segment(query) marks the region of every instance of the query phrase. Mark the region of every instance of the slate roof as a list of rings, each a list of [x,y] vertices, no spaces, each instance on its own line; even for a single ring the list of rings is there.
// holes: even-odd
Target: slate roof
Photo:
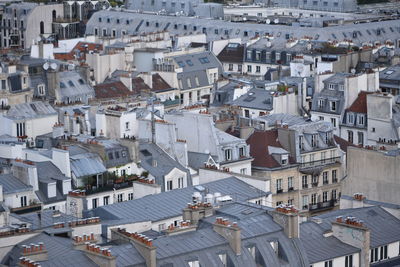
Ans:
[[[380,85],[381,87],[385,87],[394,88],[400,89],[399,80],[400,82],[400,65],[396,65],[387,68],[379,73]]]
[[[188,165],[195,170],[199,170],[199,169],[204,167],[205,163],[208,162],[209,158],[211,155],[206,153],[192,152],[188,152]],[[216,160],[214,156],[213,158],[215,160]]]
[[[33,187],[25,184],[17,178],[11,174],[0,174],[0,184],[1,184],[3,188],[3,192],[6,194],[18,193],[19,192],[24,192],[33,190]]]
[[[71,239],[63,237],[51,236],[44,233],[41,233],[37,235],[24,241],[13,247],[11,251],[3,258],[2,263],[11,266],[18,266],[19,261],[19,257],[21,257],[22,251],[22,245],[29,245],[32,243],[36,244],[43,241],[45,247],[48,252],[48,260],[39,262],[41,266],[57,267],[68,266],[84,266],[93,267],[97,266],[81,251],[74,249]]]
[[[181,35],[205,31],[208,40],[220,40],[221,37],[228,38],[239,38],[248,39],[253,38],[256,34],[263,36],[268,33],[274,35],[274,40],[286,40],[287,33],[292,38],[302,39],[305,36],[310,36],[316,40],[336,40],[340,41],[350,38],[357,44],[361,44],[367,42],[381,41],[382,44],[388,39],[393,40],[400,39],[400,29],[393,26],[396,21],[391,20],[385,21],[355,24],[350,24],[340,25],[333,27],[301,27],[281,25],[239,23],[217,20],[177,16],[164,16],[153,14],[144,14],[128,12],[108,11],[99,11],[94,14],[88,22],[86,30],[87,35],[94,34],[94,28],[116,28],[118,38],[122,29],[126,30],[126,34],[132,34],[147,33],[162,30],[169,31],[171,35]],[[116,24],[117,19],[124,22],[128,20],[129,24],[124,23]],[[99,22],[99,17],[103,17],[102,22]],[[106,18],[111,18],[108,24]],[[151,22],[146,27],[146,21]],[[359,33],[353,37],[354,32]]]
[[[351,104],[349,108],[346,109],[346,111],[349,111],[358,113],[362,113],[367,114],[367,96],[368,94],[372,94],[374,92],[371,92],[361,91],[355,101]]]
[[[400,239],[400,231],[397,230],[400,229],[400,220],[395,217],[386,211],[382,208],[378,206],[374,206],[372,207],[368,207],[352,209],[344,209],[331,212],[317,216],[318,218],[322,219],[321,227],[326,230],[331,228],[331,222],[335,221],[337,216],[342,216],[344,217],[351,216],[363,221],[363,224],[370,230],[371,242],[370,246],[373,248],[388,244],[394,242],[398,242]]]
[[[245,81],[228,80],[230,81],[226,84],[217,89],[214,100],[212,104],[214,106],[218,106],[227,104],[231,103],[234,99],[234,97],[235,89],[244,86],[249,86],[249,83]]]
[[[357,147],[353,144],[354,143],[348,142],[348,141],[344,139],[339,137],[339,136],[334,135],[334,139],[336,143],[337,144],[339,145],[341,150],[347,153],[347,150],[349,146]]]
[[[72,174],[73,172],[76,177],[93,176],[91,175],[101,174],[107,171],[101,159],[97,154],[91,153],[84,153],[82,154],[70,155],[71,168]]]
[[[134,92],[130,91],[121,81],[111,81],[113,82],[108,82],[95,85],[94,88],[96,98],[103,98],[128,97],[134,95]]]
[[[66,177],[52,162],[48,161],[42,162],[36,162],[35,164],[37,168],[37,172],[39,181],[39,183],[45,184],[47,187],[47,183],[51,183],[56,182],[60,183],[64,180],[70,180],[70,178]],[[48,204],[66,200],[66,196],[60,190],[59,184],[56,187],[56,196],[50,198],[47,196],[47,192],[42,192],[44,191],[39,190],[35,192],[39,199],[43,204]]]
[[[269,111],[273,110],[273,95],[271,95],[271,91],[268,91],[264,89],[250,89],[249,92],[230,102],[229,104],[235,106],[243,107],[253,109]]]
[[[346,244],[341,242],[340,240],[333,236],[328,237],[324,237],[323,235],[325,231],[321,226],[314,222],[310,221],[308,222],[304,222],[300,224],[300,239],[306,251],[310,264],[316,263],[330,259],[344,256],[360,252],[360,249]]]
[[[62,222],[66,222],[70,221],[77,220],[77,218],[71,215],[68,215],[63,213],[59,213],[59,215],[55,216],[54,215],[54,211],[50,210],[41,210],[40,213],[40,218],[36,212],[23,214],[19,215],[15,214],[10,215],[12,216],[23,222],[29,223],[31,225],[31,229],[35,230],[47,228],[53,228],[54,223]]]
[[[265,116],[260,116],[255,120],[260,121],[261,121],[265,123],[266,127],[273,127],[277,125],[277,123],[280,124],[284,124],[290,126],[296,125],[299,124],[304,124],[306,121],[303,117],[295,115],[293,115],[282,113],[273,113],[275,114],[263,115]]]
[[[187,169],[182,166],[177,160],[175,160],[164,151],[157,145],[152,143],[141,143],[139,146],[139,155],[141,162],[141,167],[147,171],[156,179],[156,183],[160,185],[164,192],[165,188],[164,187],[165,183],[164,176],[171,172],[175,168],[187,173],[188,184],[191,185],[191,180],[190,175]],[[157,162],[157,166],[153,166],[153,160]]]
[[[180,216],[182,214],[182,210],[192,198],[192,194],[197,191],[196,186],[189,186],[182,189],[177,189],[153,195],[149,195],[138,199],[113,204],[95,209],[90,212],[94,216],[98,216],[103,220],[110,220],[111,224],[113,219],[117,225],[121,220],[128,221],[131,223],[143,221],[150,221],[154,222],[169,218]],[[210,193],[220,192],[222,196],[229,195],[236,201],[244,201],[261,197],[267,195],[267,193],[255,188],[240,180],[234,177],[231,177],[200,185],[203,188],[207,188]]]
[[[60,86],[60,91],[61,101],[66,101],[69,97],[73,102],[73,97],[82,99],[81,102],[86,102],[86,99],[89,98],[94,97],[95,94],[93,88],[85,81],[84,81],[79,73],[74,71],[65,71],[59,72]]]
[[[53,107],[48,103],[37,101],[36,102],[24,103],[19,104],[11,106],[11,107],[8,111],[6,117],[17,120],[28,119],[40,118],[45,117],[57,115],[57,113]]]

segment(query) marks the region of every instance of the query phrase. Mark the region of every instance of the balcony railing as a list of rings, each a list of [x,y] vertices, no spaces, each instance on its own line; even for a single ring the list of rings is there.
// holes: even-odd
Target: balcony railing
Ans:
[[[339,162],[340,162],[340,157],[333,157],[335,158],[330,158],[316,161],[306,162],[300,164],[300,168],[310,168],[323,165],[332,164]]]
[[[277,189],[277,194],[283,193],[283,189]]]
[[[289,191],[293,191],[295,189],[293,187],[289,187],[288,190]]]
[[[333,208],[335,204],[338,201],[335,199],[330,200],[325,202],[319,202],[314,204],[310,204],[309,206],[309,210],[310,212],[319,211],[327,209]]]
[[[308,188],[308,184],[303,184],[302,187],[303,189],[307,189]]]

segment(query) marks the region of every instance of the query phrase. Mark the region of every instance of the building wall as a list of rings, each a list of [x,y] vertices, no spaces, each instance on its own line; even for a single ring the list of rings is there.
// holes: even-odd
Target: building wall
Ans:
[[[10,208],[17,208],[21,207],[21,197],[26,196],[27,202],[27,206],[29,206],[32,200],[33,201],[37,201],[37,198],[33,191],[25,191],[21,192],[8,194],[4,194],[3,196],[5,205]]]
[[[114,191],[107,191],[86,196],[87,205],[87,209],[89,210],[93,209],[93,205],[92,204],[93,199],[97,199],[97,201],[98,207],[106,205],[104,203],[104,197],[108,196],[109,197],[109,201],[108,205],[119,202],[118,201],[118,195],[121,194],[123,195],[123,201],[128,201],[128,194],[131,193],[133,194],[133,188],[131,187],[127,187],[129,188],[118,189]]]
[[[341,257],[333,258],[332,261],[333,265],[331,266],[345,266],[345,256]],[[354,255],[353,253],[353,263],[352,267],[359,267],[360,265],[359,259],[360,255],[359,253],[355,253]],[[319,262],[311,264],[310,267],[325,267],[325,261],[321,261],[323,262]]]
[[[187,179],[187,175],[186,172],[184,172],[176,168],[174,168],[171,172],[166,175],[165,174],[164,185],[165,191],[169,191],[167,189],[167,183],[168,181],[172,181],[172,189],[175,189],[187,187],[188,183]],[[183,185],[180,187],[178,187],[178,180],[179,178],[183,178]]]
[[[380,151],[369,150],[349,147],[347,153],[347,162],[348,174],[342,187],[343,194],[351,196],[355,193],[363,193],[368,199],[373,200],[392,203],[400,203],[400,194],[398,193],[400,189],[400,180],[398,179],[400,176],[400,156],[390,156],[386,155]]]

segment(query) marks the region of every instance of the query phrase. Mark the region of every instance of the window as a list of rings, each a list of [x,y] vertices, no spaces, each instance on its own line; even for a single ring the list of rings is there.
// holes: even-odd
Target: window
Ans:
[[[255,59],[256,61],[260,61],[261,59],[261,51],[256,51],[255,54]]]
[[[170,181],[167,181],[167,191],[169,191],[173,189],[173,184],[172,180],[168,180]]]
[[[314,175],[312,175],[312,182],[313,186],[318,186],[318,174]]]
[[[114,159],[113,155],[114,154],[110,152],[109,154],[108,152],[108,158],[109,160],[113,160]]]
[[[331,123],[333,127],[336,127],[336,118],[331,118]]]
[[[293,190],[293,177],[288,177],[288,190]]]
[[[102,18],[100,16],[98,19],[98,22],[102,22]]]
[[[200,63],[204,64],[209,63],[210,63],[209,59],[206,57],[201,57],[203,58],[199,58]]]
[[[166,226],[166,224],[164,223],[162,224],[160,224],[158,225],[159,231],[160,232],[164,230],[165,230]]]
[[[307,175],[303,175],[302,178],[302,187],[303,189],[308,188],[308,184],[307,179],[308,181],[308,176]]]
[[[125,130],[129,130],[130,126],[129,128],[130,124],[131,123],[127,122],[125,124]]]
[[[329,183],[328,178],[328,173],[329,172],[325,171],[323,173],[323,184],[325,185]]]
[[[231,71],[233,71],[233,64],[229,64],[228,70]]]
[[[218,256],[221,261],[223,266],[227,266],[227,257],[226,253],[222,254],[218,254]]]
[[[128,193],[128,200],[133,200],[133,193]]]
[[[388,246],[386,245],[381,247],[380,248],[380,260],[383,260],[388,258]]]
[[[256,66],[256,73],[260,73],[261,71],[261,70],[260,66]]]
[[[336,200],[337,198],[337,190],[335,189],[333,190],[332,190],[331,194],[331,198],[332,200]]]
[[[336,102],[334,101],[332,101],[330,102],[331,106],[330,104],[331,110],[332,111],[336,111]]]
[[[253,66],[249,65],[247,67],[247,72],[251,73],[252,71],[252,67]]]
[[[26,135],[25,132],[25,122],[20,122],[22,123],[18,123],[16,124],[17,130],[17,137],[25,136]]]
[[[277,193],[281,193],[282,191],[282,179],[277,179],[276,182],[276,187]]]
[[[315,193],[311,195],[311,204],[314,205],[316,204],[317,200],[317,194]]]
[[[5,90],[6,88],[6,80],[1,80],[1,88],[0,89],[1,89]]]
[[[117,150],[115,153],[115,158],[118,159],[120,158],[119,153]]]
[[[354,115],[351,113],[349,113],[348,116],[348,122],[349,124],[353,124],[354,122]]]
[[[328,260],[330,261],[325,261],[324,266],[325,267],[332,267],[333,265],[333,264],[332,260]]]
[[[240,147],[239,150],[239,156],[241,157],[245,157],[246,155],[245,151],[246,153],[246,151],[245,147]]]
[[[327,202],[328,200],[328,193],[329,192],[325,191],[323,193],[323,202]]]
[[[337,170],[332,170],[332,183],[336,183],[337,181]]]
[[[98,198],[93,198],[92,201],[92,209],[94,209],[98,207]]]
[[[232,158],[232,150],[230,149],[225,149],[225,159],[226,161],[230,161]]]
[[[117,196],[117,202],[122,202],[123,200],[123,193],[119,194]]]
[[[240,171],[240,173],[245,175],[247,172],[247,168],[241,168]]]
[[[184,178],[183,177],[179,177],[181,178],[178,178],[178,188],[183,188],[184,187],[183,182],[184,182]]]
[[[240,63],[238,66],[238,72],[242,72],[242,65]]]
[[[345,257],[345,267],[353,267],[353,255],[349,255]]]
[[[194,260],[192,261],[188,261],[188,263],[189,267],[200,267],[200,265],[198,260]]]
[[[363,146],[364,144],[364,137],[363,132],[359,132],[357,133],[358,139],[358,144]]]
[[[353,143],[353,132],[349,130],[348,131],[348,142]]]
[[[21,196],[20,199],[21,207],[23,207],[27,206],[27,197],[25,196]]]
[[[318,120],[319,118],[319,121],[324,121],[324,117],[323,116],[319,116]]]
[[[103,199],[103,205],[108,205],[109,203],[110,196],[104,196]]]
[[[323,108],[324,104],[324,100],[323,99],[319,99],[318,102],[318,108],[321,109]]]
[[[360,125],[364,125],[364,116],[362,115],[358,115],[358,124]]]
[[[311,143],[312,147],[314,147],[318,146],[318,136],[315,134],[314,133],[311,137]]]
[[[299,149],[301,150],[305,149],[304,148],[303,136],[299,136]]]
[[[306,195],[304,196],[302,196],[302,205],[303,203],[302,208],[304,209],[308,209],[308,196]]]

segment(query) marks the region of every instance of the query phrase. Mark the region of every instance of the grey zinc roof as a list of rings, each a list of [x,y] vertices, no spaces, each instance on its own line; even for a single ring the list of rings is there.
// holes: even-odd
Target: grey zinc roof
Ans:
[[[330,259],[347,255],[355,253],[361,250],[357,248],[343,243],[335,237],[332,236],[326,237],[323,236],[325,230],[318,225],[317,223],[313,222],[304,222],[300,224],[300,239],[306,251],[310,264],[323,261]]]
[[[165,16],[149,14],[143,14],[126,11],[110,11],[97,11],[90,19],[87,25],[86,34],[94,34],[94,28],[105,28],[117,30],[117,38],[123,29],[127,31],[127,34],[135,34],[148,33],[163,30],[169,31],[173,35],[177,34],[181,35],[199,32],[202,32],[204,27],[208,40],[215,40],[223,38],[239,38],[248,39],[254,37],[257,33],[261,36],[268,33],[274,35],[274,40],[281,40],[286,39],[286,33],[292,38],[301,38],[305,36],[310,36],[315,39],[327,41],[336,39],[339,41],[346,39],[351,36],[354,43],[359,44],[366,42],[382,41],[382,43],[389,39],[392,40],[400,39],[400,28],[392,26],[397,23],[394,20],[357,24],[350,24],[340,25],[333,27],[301,27],[281,25],[239,23],[217,20],[177,16]],[[128,20],[130,24],[122,23],[117,24],[117,19],[123,22]],[[107,17],[111,19],[109,24],[106,20]],[[99,17],[103,18],[102,22],[99,22]],[[149,26],[146,26],[146,21],[150,22]],[[394,28],[394,32],[390,31],[390,27]],[[358,32],[354,38],[353,32]]]
[[[33,190],[33,187],[25,184],[17,178],[11,174],[0,174],[0,184],[2,185],[4,194],[8,194],[22,192]]]
[[[36,244],[42,241],[48,253],[48,260],[39,262],[41,266],[57,267],[78,266],[84,266],[93,267],[97,266],[87,257],[83,251],[78,250],[74,250],[72,240],[64,237],[50,236],[44,233],[41,233],[18,244],[3,258],[2,263],[11,266],[18,266],[19,258],[22,254],[22,245],[28,245],[32,243]]]
[[[273,95],[271,95],[271,91],[268,91],[264,89],[250,89],[249,92],[230,102],[231,105],[236,106],[248,108],[261,110],[270,111],[273,109]]]
[[[101,218],[118,221],[124,219],[129,222],[152,221],[158,221],[169,218],[179,216],[182,214],[182,210],[192,199],[192,194],[197,191],[194,185],[182,189],[178,189],[153,195],[149,195],[142,198],[110,205],[97,208],[92,211],[92,213]],[[214,193],[218,192],[224,195],[230,195],[234,200],[241,201],[245,201],[267,195],[266,192],[259,190],[234,177],[231,177],[204,184],[201,186],[208,189],[210,193]]]
[[[221,64],[217,58],[213,53],[209,51],[204,51],[206,52],[194,53],[187,54],[171,57],[180,68],[182,66],[183,72],[187,72],[198,71],[213,68],[218,68],[222,69],[222,68]],[[208,61],[201,60],[207,57]]]
[[[272,126],[276,125],[277,121],[279,123],[285,124],[289,126],[306,123],[306,121],[303,117],[295,115],[293,115],[282,113],[273,113],[275,114],[271,114],[263,116],[257,118],[258,121],[261,121],[266,122],[266,126],[272,127]]]
[[[188,152],[188,165],[192,168],[196,170],[197,170],[204,167],[205,164],[208,160],[211,155],[206,153],[192,152]],[[217,158],[213,157],[214,160],[217,160],[215,159]]]
[[[351,216],[363,221],[363,223],[366,227],[370,229],[371,242],[370,246],[373,248],[394,242],[400,241],[400,220],[395,217],[386,211],[382,207],[374,206],[370,207],[351,209],[347,209],[339,210],[328,213],[319,216],[317,217],[323,220],[321,227],[326,230],[331,228],[331,222],[335,221],[337,216],[345,216],[343,217]]]
[[[187,169],[182,166],[178,161],[172,158],[164,151],[157,145],[152,143],[142,143],[138,146],[140,151],[139,154],[141,161],[141,167],[150,173],[156,179],[156,183],[160,185],[164,188],[165,181],[164,180],[164,176],[171,172],[175,168],[176,168],[188,174],[188,184],[191,185],[190,175]],[[157,166],[153,166],[153,160],[157,162]]]
[[[60,82],[60,95],[62,101],[67,101],[68,98],[73,101],[78,98],[83,99],[80,101],[86,102],[88,98],[94,97],[95,93],[93,88],[83,80],[79,73],[74,71],[65,71],[59,73]]]
[[[83,154],[70,155],[71,169],[71,170],[77,178],[78,177],[90,176],[103,173],[107,171],[101,159],[97,154],[91,153],[81,153]]]
[[[62,222],[66,222],[70,221],[77,220],[77,218],[71,215],[69,215],[62,213],[57,213],[57,216],[54,216],[54,211],[50,210],[43,210],[40,212],[40,216],[39,218],[38,213],[28,213],[20,215],[14,214],[12,214],[12,216],[23,222],[27,222],[27,223],[31,224],[31,227],[33,230],[42,229],[46,228],[53,227],[54,223]]]
[[[45,117],[55,115],[57,115],[57,113],[53,107],[48,103],[36,101],[37,102],[24,103],[18,104],[11,107],[6,116],[11,119],[28,119]]]

